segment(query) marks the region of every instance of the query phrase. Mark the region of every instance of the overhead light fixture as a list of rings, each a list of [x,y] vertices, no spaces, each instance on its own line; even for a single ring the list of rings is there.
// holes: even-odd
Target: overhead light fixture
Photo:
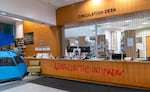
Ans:
[[[100,0],[92,0],[93,2],[93,4],[98,4],[102,1]]]
[[[14,18],[11,19],[18,21],[22,21],[22,19]]]
[[[148,22],[144,22],[142,23],[143,25],[150,24]]]
[[[4,16],[8,14],[5,12],[0,12],[0,15],[4,15]]]
[[[133,20],[126,20],[123,22],[131,22]]]

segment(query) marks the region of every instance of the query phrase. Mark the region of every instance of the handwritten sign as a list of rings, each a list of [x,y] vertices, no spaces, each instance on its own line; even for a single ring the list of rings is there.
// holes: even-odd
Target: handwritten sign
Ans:
[[[97,74],[102,76],[106,76],[117,77],[122,76],[124,72],[124,70],[119,69],[115,68],[117,69],[113,68],[111,68],[99,66],[89,66],[83,65],[73,64],[69,64],[58,62],[54,62],[53,64],[55,65],[53,65],[55,70],[57,71],[61,71],[74,72],[80,72],[90,74],[88,73]]]

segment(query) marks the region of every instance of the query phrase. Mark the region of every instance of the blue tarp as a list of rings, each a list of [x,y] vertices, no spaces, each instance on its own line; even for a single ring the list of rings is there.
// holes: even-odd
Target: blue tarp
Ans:
[[[8,45],[14,43],[14,36],[13,36],[9,34],[5,34],[0,32],[0,46],[3,46]]]

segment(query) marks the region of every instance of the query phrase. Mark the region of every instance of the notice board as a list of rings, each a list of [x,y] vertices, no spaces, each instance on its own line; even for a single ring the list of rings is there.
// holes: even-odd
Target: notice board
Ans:
[[[35,44],[34,43],[34,33],[32,32],[28,32],[30,33],[24,33],[24,34],[25,42],[24,40],[25,45]]]

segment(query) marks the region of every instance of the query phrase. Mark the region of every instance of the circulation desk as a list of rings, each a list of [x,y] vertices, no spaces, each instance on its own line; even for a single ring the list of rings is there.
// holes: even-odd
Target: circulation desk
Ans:
[[[145,62],[123,61],[105,61],[81,60],[48,60],[45,59],[41,60],[41,64],[42,74],[46,75],[59,77],[67,79],[72,79],[82,81],[84,80],[85,81],[97,83],[104,83],[122,85],[136,87],[148,88],[149,90],[150,86],[150,63],[145,61]]]

